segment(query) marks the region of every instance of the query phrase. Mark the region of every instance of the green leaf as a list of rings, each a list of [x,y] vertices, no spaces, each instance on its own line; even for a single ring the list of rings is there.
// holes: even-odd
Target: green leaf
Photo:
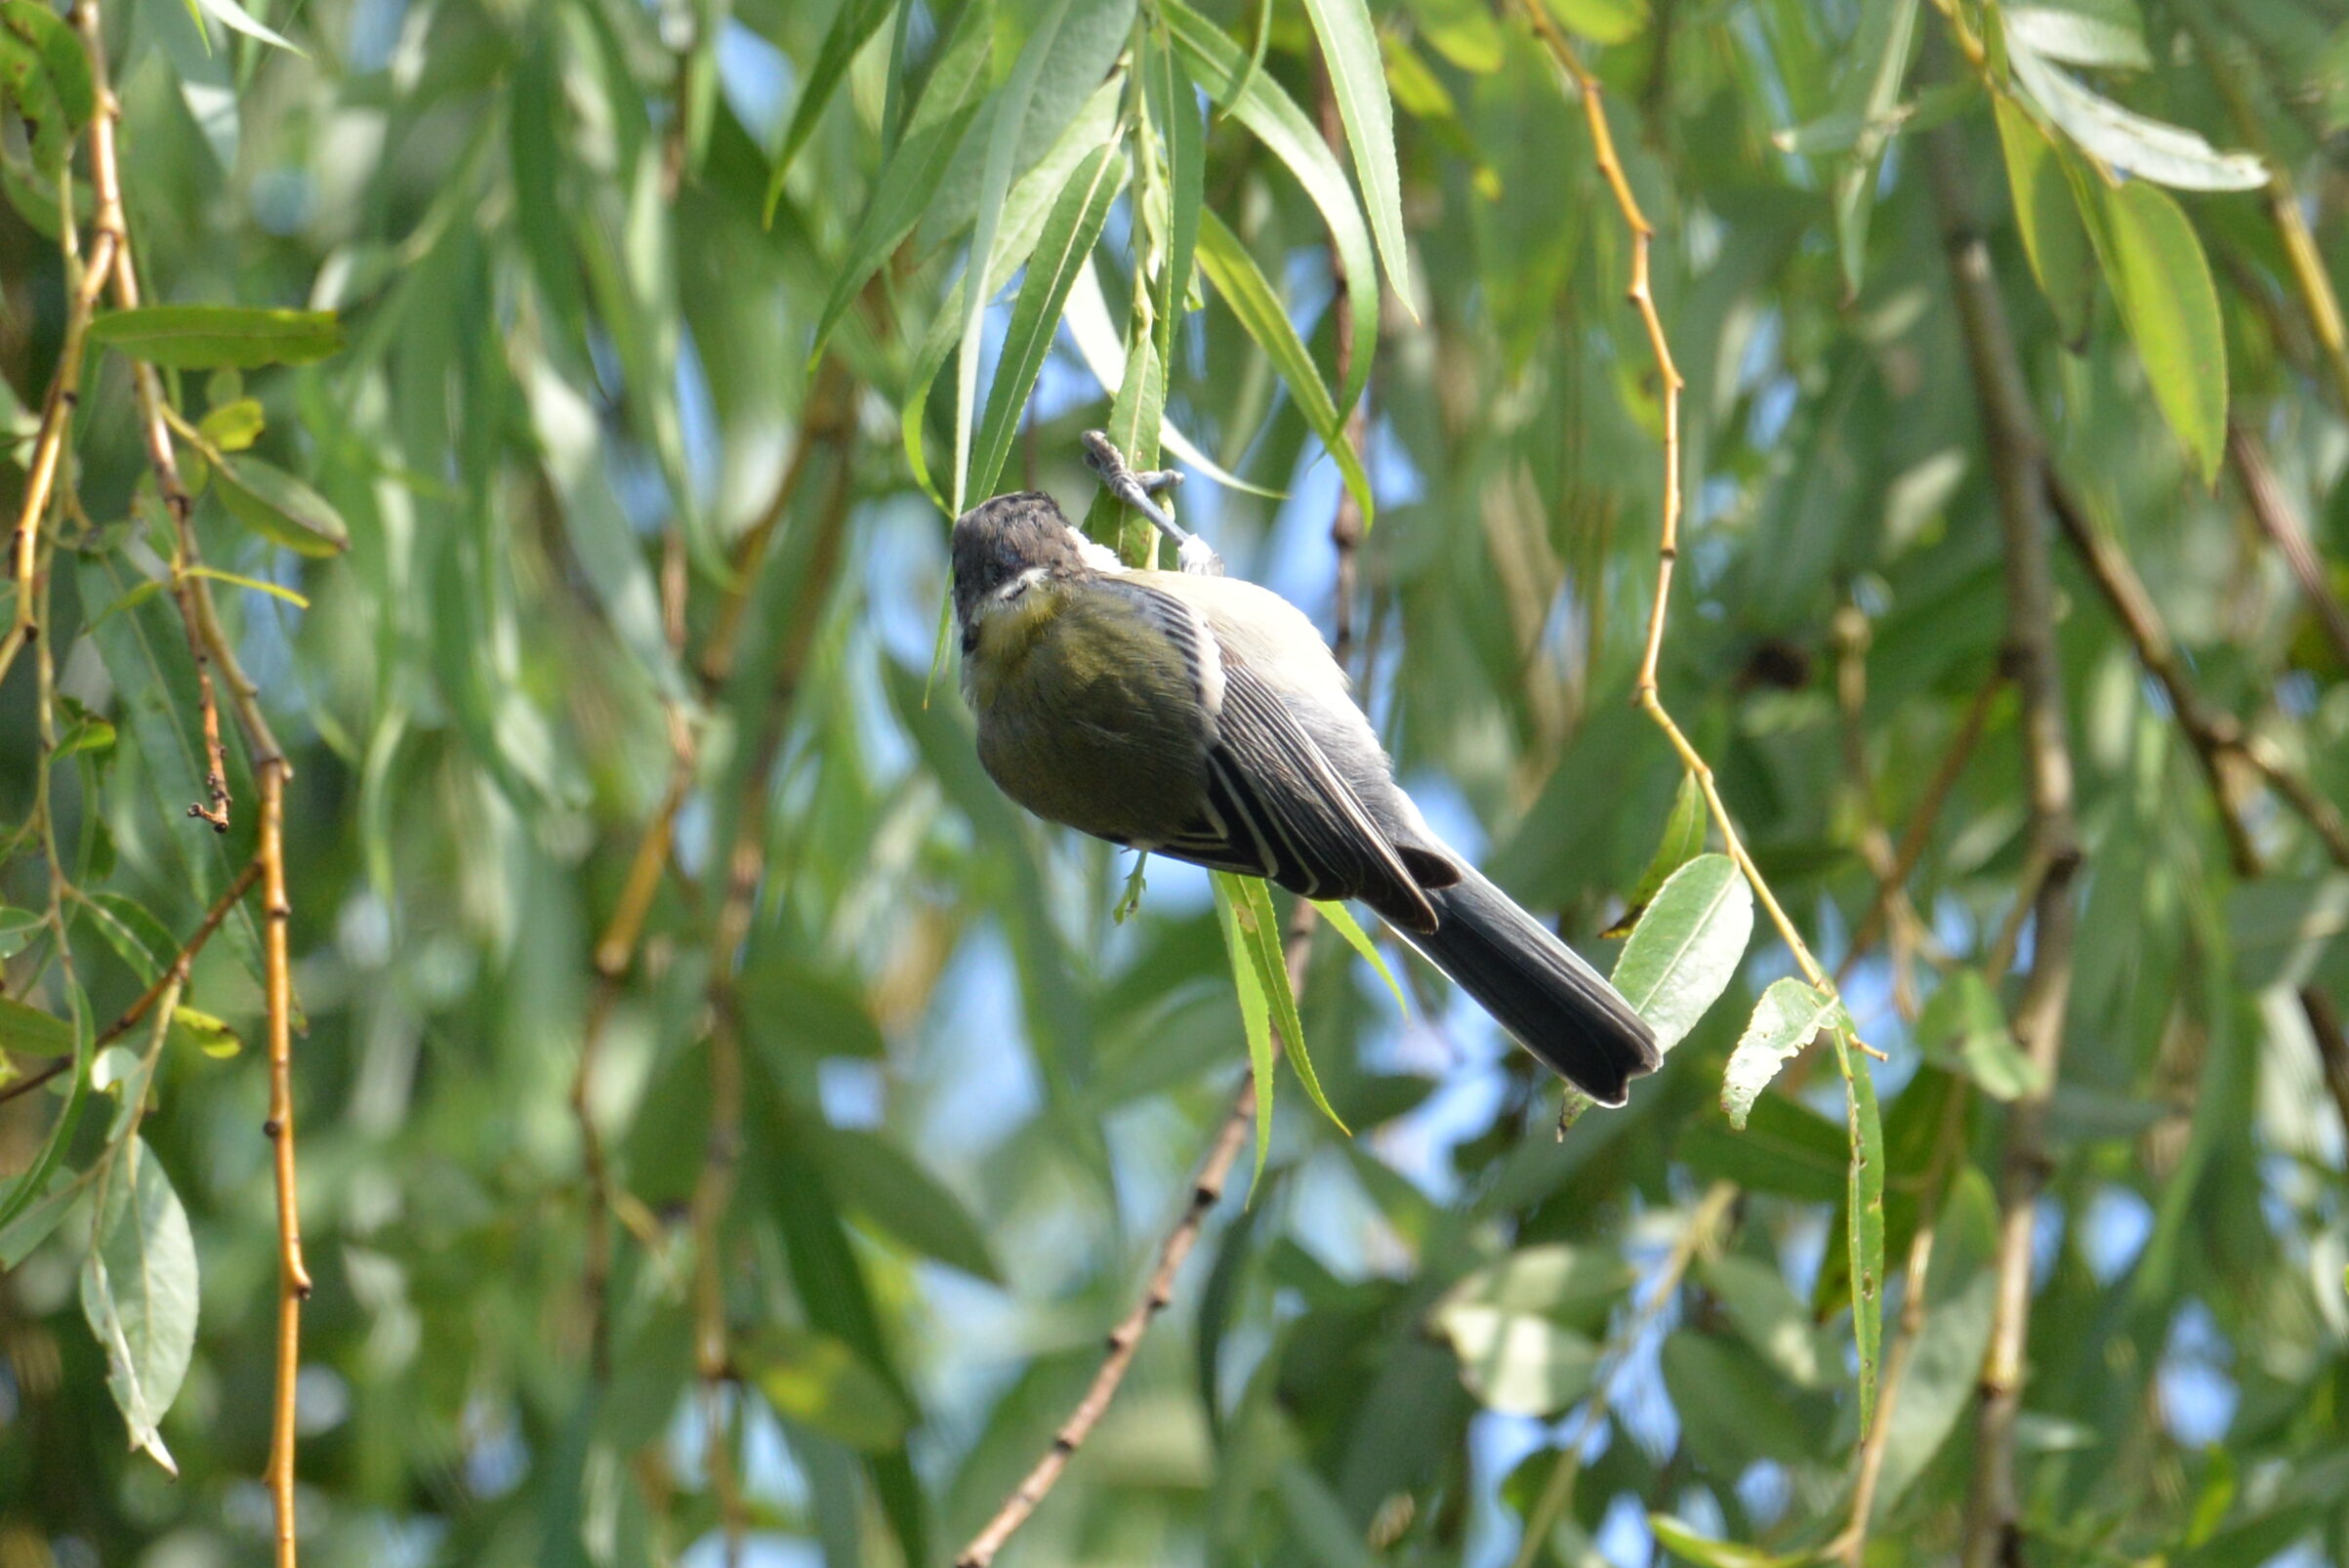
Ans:
[[[281,35],[255,19],[234,0],[193,0],[196,5],[231,29],[303,58],[305,53]]]
[[[1274,1060],[1269,1003],[1239,924],[1238,911],[1246,893],[1235,885],[1245,880],[1228,873],[1211,872],[1218,915],[1249,1049],[1256,1102],[1255,1156],[1250,1198],[1260,1188],[1268,1150],[1274,1098]]]
[[[2029,114],[2001,94],[1992,98],[2017,223],[2035,278],[2054,314],[2066,346],[2076,351],[2084,346],[2095,271],[2091,246],[2069,182],[2062,176],[2057,147]]]
[[[1402,214],[1400,181],[1394,146],[1393,115],[1377,30],[1364,0],[1303,0],[1321,46],[1331,86],[1389,281],[1408,313],[1414,314],[1409,261]]]
[[[1362,214],[1344,173],[1312,123],[1268,74],[1248,71],[1248,59],[1228,37],[1182,0],[1164,0],[1159,9],[1199,82],[1215,103],[1221,104],[1288,167],[1319,210],[1338,252],[1351,305],[1353,341],[1348,374],[1335,400],[1340,410],[1350,409],[1367,379],[1375,356],[1379,315],[1376,257]]]
[[[196,369],[313,363],[340,351],[345,346],[342,324],[334,311],[261,309],[218,306],[151,306],[106,313],[93,320],[89,338],[136,358],[172,368]]]
[[[1659,1052],[1669,1050],[1688,1033],[1733,978],[1752,930],[1752,896],[1734,861],[1724,854],[1703,854],[1689,861],[1668,879],[1626,944],[1613,974],[1613,983],[1656,1033]]]
[[[1760,1358],[1790,1382],[1802,1388],[1822,1388],[1841,1379],[1841,1348],[1819,1330],[1804,1302],[1797,1298],[1777,1268],[1743,1254],[1728,1254],[1704,1263],[1702,1276],[1707,1289],[1720,1302],[1734,1328]]]
[[[2116,188],[2085,175],[2077,177],[2089,232],[2159,405],[2191,455],[2205,486],[2213,481],[2223,454],[2228,401],[2226,344],[2216,294],[2204,249],[2188,218],[2173,198],[2144,180],[2132,180]]]
[[[903,138],[891,151],[835,274],[832,290],[818,318],[807,362],[812,366],[820,357],[834,328],[878,268],[922,218],[980,106],[971,97],[983,88],[993,6],[978,0],[964,9],[935,64]]]
[[[1841,94],[1860,124],[1852,148],[1836,178],[1833,202],[1846,294],[1857,295],[1861,285],[1869,222],[1874,201],[1879,158],[1894,123],[1893,116],[1913,48],[1917,0],[1875,0],[1864,7],[1853,46],[1854,69]]]
[[[1638,35],[1648,21],[1647,0],[1543,0],[1547,9],[1565,27],[1582,36],[1602,44],[1624,43]]]
[[[1798,1053],[1821,1028],[1828,1026],[1840,1011],[1839,1004],[1799,978],[1786,977],[1771,983],[1760,999],[1726,1066],[1720,1103],[1733,1128],[1744,1130],[1752,1104],[1786,1061]]]
[[[1200,231],[1198,256],[1203,272],[1290,387],[1300,413],[1331,453],[1368,524],[1375,505],[1368,476],[1346,434],[1344,415],[1340,413],[1290,320],[1254,259],[1213,210],[1205,210]]]
[[[1916,1024],[1915,1037],[1930,1058],[1959,1069],[1996,1099],[2010,1101],[2044,1089],[2044,1076],[2017,1045],[1997,995],[1979,971],[1967,968],[1951,976],[1930,996]]]
[[[1710,1179],[1727,1179],[1752,1190],[1778,1193],[1806,1202],[1834,1203],[1847,1192],[1847,1144],[1842,1128],[1784,1096],[1763,1096],[1751,1109],[1747,1129],[1741,1134],[1710,1115],[1695,1117],[1681,1135],[1675,1153],[1697,1175]]]
[[[198,429],[202,435],[223,451],[238,452],[248,449],[265,430],[266,417],[263,405],[252,397],[239,397],[211,408],[199,424]]]
[[[1407,0],[1406,6],[1421,38],[1458,68],[1477,75],[1499,70],[1504,59],[1507,36],[1490,9],[1476,0]]]
[[[1472,1305],[1544,1317],[1587,1336],[1603,1331],[1610,1311],[1634,1283],[1634,1272],[1619,1256],[1598,1249],[1556,1243],[1524,1246],[1464,1277],[1445,1295],[1438,1307]]]
[[[1919,1476],[1975,1402],[1994,1319],[1997,1277],[1993,1262],[1997,1240],[1997,1204],[1988,1178],[1968,1164],[1954,1176],[1936,1222],[1927,1277],[1928,1311],[1909,1356],[1889,1418],[1875,1502],[1876,1517],[1883,1518]]]
[[[26,947],[35,933],[44,928],[48,917],[40,912],[0,905],[0,960],[13,958]]]
[[[1317,900],[1312,903],[1322,917],[1347,943],[1357,954],[1369,963],[1394,998],[1400,1011],[1409,1015],[1412,1010],[1403,990],[1372,939],[1342,902]]]
[[[2268,184],[2267,167],[2252,154],[2220,152],[2194,131],[2142,116],[2085,88],[2010,31],[2007,36],[2008,54],[2016,83],[2030,101],[2084,151],[2138,178],[2177,188],[2201,190],[2251,189]]]
[[[116,734],[113,724],[102,719],[87,717],[75,722],[67,731],[59,738],[57,748],[52,754],[52,761],[61,761],[82,752],[93,752],[110,749],[115,744]]]
[[[2330,872],[2309,877],[2272,877],[2239,885],[2228,894],[2224,922],[2234,949],[2236,979],[2247,989],[2258,990],[2279,986],[2296,989],[2307,982],[2349,927],[2349,874]]]
[[[2063,0],[2053,4],[2040,0],[2034,4],[2000,8],[1999,15],[2007,38],[2045,58],[2079,65],[2139,69],[2152,67],[2141,21],[2130,0]]]
[[[74,1030],[68,1021],[6,996],[0,996],[0,1049],[17,1054],[52,1057],[69,1055],[74,1052]]]
[[[1160,273],[1159,316],[1167,341],[1161,344],[1161,353],[1172,352],[1172,332],[1189,307],[1204,198],[1205,160],[1204,128],[1195,89],[1162,29],[1151,37],[1145,80],[1153,125],[1159,130],[1167,167],[1169,231],[1165,263]]]
[[[13,102],[26,127],[35,165],[52,179],[66,170],[74,141],[96,113],[95,81],[79,37],[69,23],[41,0],[5,0],[0,5],[0,102]],[[57,210],[53,199],[44,204],[54,223]]]
[[[886,1056],[886,1045],[862,987],[852,976],[755,939],[741,980],[746,1023],[753,1040],[763,1048],[811,1057],[847,1056],[879,1061]]]
[[[309,609],[309,601],[306,596],[277,584],[199,563],[186,569],[185,575],[223,582],[248,591],[261,593],[280,599],[302,609]]]
[[[349,549],[349,531],[339,512],[307,483],[249,454],[232,464],[217,464],[220,497],[232,516],[261,536],[308,557],[328,557]]]
[[[1867,1062],[1850,1040],[1840,1020],[1834,1031],[1837,1059],[1847,1087],[1847,1130],[1850,1145],[1847,1244],[1855,1345],[1857,1350],[1860,1423],[1863,1431],[1872,1425],[1879,1377],[1883,1266],[1885,1244],[1883,1134],[1875,1086]]]
[[[178,1470],[156,1428],[179,1391],[192,1354],[197,1317],[197,1259],[185,1213],[158,1159],[134,1135],[117,1156],[81,1276],[80,1296],[85,1316],[106,1358],[108,1387],[128,1426],[133,1447],[147,1452],[171,1474]]]
[[[65,1220],[86,1192],[95,1169],[69,1175],[54,1175],[47,1191],[0,1229],[0,1270],[14,1270]]]
[[[1260,878],[1241,878],[1237,891],[1245,902],[1236,901],[1235,914],[1259,984],[1272,1006],[1272,1020],[1287,1048],[1287,1055],[1310,1101],[1342,1133],[1351,1133],[1331,1107],[1312,1066],[1289,975],[1277,915],[1270,898],[1268,887]]]
[[[1665,1339],[1660,1359],[1665,1387],[1681,1422],[1683,1439],[1697,1464],[1716,1475],[1734,1477],[1757,1459],[1797,1465],[1817,1458],[1817,1430],[1778,1380],[1740,1341],[1685,1327]]]
[[[970,494],[993,495],[1030,393],[1055,337],[1068,294],[1100,233],[1121,183],[1120,140],[1096,147],[1077,168],[1047,218],[1028,263],[1002,346],[971,462]]]
[[[974,1277],[1001,1285],[1003,1278],[991,1253],[984,1230],[959,1198],[885,1136],[857,1130],[824,1128],[810,1138],[812,1152],[826,1170],[835,1193],[875,1226],[917,1252]]]
[[[228,50],[215,48],[199,12],[185,0],[141,0],[137,13],[144,32],[154,39],[170,65],[180,97],[223,172],[232,174],[237,168],[241,136],[237,82]]]
[[[1656,851],[1628,899],[1623,917],[1601,935],[1608,939],[1620,939],[1628,934],[1668,878],[1703,850],[1708,826],[1707,805],[1694,773],[1683,773]]]
[[[780,1416],[823,1432],[864,1453],[883,1453],[902,1441],[912,1424],[912,1416],[889,1383],[872,1371],[846,1342],[826,1333],[770,1326],[742,1337],[732,1348],[739,1373]]]
[[[822,44],[816,62],[799,87],[791,117],[774,162],[763,207],[768,222],[780,198],[789,169],[856,56],[896,7],[897,0],[844,0]]]
[[[239,1036],[218,1015],[181,1004],[174,1009],[173,1022],[199,1051],[215,1059],[227,1059],[239,1054],[243,1044]]]
[[[1780,1557],[1741,1544],[1707,1537],[1672,1515],[1656,1512],[1648,1514],[1648,1523],[1659,1544],[1679,1558],[1703,1568],[1807,1568],[1819,1560],[1816,1553],[1798,1553]]]
[[[96,919],[100,933],[144,984],[152,984],[176,959],[182,944],[158,917],[131,897],[112,891],[98,892],[85,909]]]
[[[1486,1407],[1505,1414],[1538,1418],[1552,1417],[1582,1397],[1592,1384],[1599,1352],[1596,1342],[1543,1316],[1481,1304],[1461,1302],[1439,1305],[1432,1315],[1432,1325],[1458,1355],[1463,1382]]]

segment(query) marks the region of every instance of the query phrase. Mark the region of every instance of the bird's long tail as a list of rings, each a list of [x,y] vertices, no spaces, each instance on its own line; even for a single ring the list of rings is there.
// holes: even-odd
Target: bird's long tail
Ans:
[[[1605,978],[1480,874],[1465,866],[1458,885],[1425,891],[1438,919],[1433,933],[1398,932],[1456,982],[1534,1054],[1604,1105],[1625,1103],[1628,1079],[1653,1071],[1661,1061],[1651,1029]]]

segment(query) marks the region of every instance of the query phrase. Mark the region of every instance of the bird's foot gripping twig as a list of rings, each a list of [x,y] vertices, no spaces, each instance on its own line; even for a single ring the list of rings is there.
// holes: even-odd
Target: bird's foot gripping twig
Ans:
[[[1085,431],[1081,436],[1087,465],[1121,503],[1140,515],[1175,546],[1181,571],[1199,575],[1222,575],[1224,567],[1219,557],[1204,539],[1180,527],[1169,513],[1152,499],[1153,495],[1174,489],[1184,477],[1174,470],[1134,472],[1103,431]]]

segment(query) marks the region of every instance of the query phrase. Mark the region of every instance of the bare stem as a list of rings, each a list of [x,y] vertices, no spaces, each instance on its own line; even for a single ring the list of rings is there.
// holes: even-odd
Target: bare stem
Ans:
[[[2331,592],[2324,564],[2312,543],[2307,525],[2275,475],[2263,442],[2247,426],[2230,423],[2227,452],[2254,519],[2281,556],[2338,658],[2349,667],[2349,613]]]
[[[290,916],[283,848],[283,799],[287,770],[282,759],[271,758],[260,764],[261,817],[258,858],[262,874],[265,925],[265,975],[269,1075],[269,1117],[264,1127],[273,1145],[279,1242],[279,1302],[275,1383],[268,1478],[274,1505],[276,1561],[280,1568],[293,1568],[297,1557],[295,1504],[296,1391],[298,1382],[301,1306],[312,1288],[304,1258],[298,1212],[291,1060],[292,987],[287,928]]]

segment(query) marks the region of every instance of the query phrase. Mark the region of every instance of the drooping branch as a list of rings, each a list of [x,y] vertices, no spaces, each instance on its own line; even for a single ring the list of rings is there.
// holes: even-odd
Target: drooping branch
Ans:
[[[2349,612],[2332,593],[2324,564],[2313,544],[2307,524],[2275,475],[2263,441],[2246,426],[2238,422],[2229,424],[2227,453],[2255,521],[2282,557],[2337,657],[2349,667]]]
[[[1962,1543],[1964,1568],[1990,1568],[2015,1559],[2019,1514],[2015,1443],[2031,1312],[2032,1249],[2037,1198],[2048,1169],[2045,1123],[2061,1058],[2065,1011],[2072,982],[2076,911],[2072,889],[2081,853],[2073,809],[2073,769],[2054,634],[2051,555],[2046,513],[2047,460],[1985,241],[1975,225],[1959,131],[1944,126],[1928,136],[1927,156],[1948,268],[1996,492],[2007,607],[2005,669],[2018,690],[2032,857],[2043,868],[2030,901],[2036,933],[2030,965],[2011,1017],[2014,1038],[2037,1070],[2038,1087],[2013,1101],[1998,1181],[1999,1212],[1993,1332],[1980,1382],[1974,1460]]]

